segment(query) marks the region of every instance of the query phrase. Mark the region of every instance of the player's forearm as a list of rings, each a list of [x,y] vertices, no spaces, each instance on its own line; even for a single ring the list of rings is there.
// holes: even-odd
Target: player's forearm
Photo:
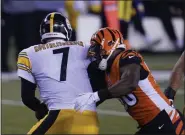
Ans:
[[[137,86],[140,78],[140,66],[139,66],[135,64],[130,64],[132,65],[128,65],[125,69],[124,67],[124,72],[122,73],[121,80],[119,81],[115,84],[107,89],[105,89],[98,91],[98,95],[100,99],[100,101],[112,98],[119,98],[126,95],[132,91],[132,90],[136,89]]]
[[[41,104],[40,100],[35,97],[35,90],[27,88],[25,89],[26,88],[22,88],[21,91],[21,95],[22,101],[24,104],[25,105],[29,108],[34,111],[36,111],[40,108],[40,104]]]
[[[185,64],[184,61],[184,53],[183,53],[175,65],[172,71],[172,73],[170,79],[168,88],[166,88],[164,92],[167,98],[170,99],[174,100],[175,94],[176,96],[176,91],[180,88],[183,78],[183,77],[185,73],[184,64]]]
[[[40,104],[40,100],[38,100],[35,96],[35,94],[36,84],[34,84],[22,78],[21,79],[21,94],[22,102],[29,108],[34,111],[36,111],[39,109],[41,102]]]
[[[140,77],[140,66],[135,64],[131,64],[126,66],[125,67],[120,69],[121,74],[122,72],[121,80],[119,81],[108,89],[111,94],[113,98],[118,98],[126,95],[132,91],[135,90],[138,85],[138,84]]]
[[[22,101],[24,104],[25,105],[29,108],[34,111],[36,111],[40,108],[40,104],[41,104],[39,100],[38,99],[34,97],[30,98],[24,96],[23,98],[22,96]]]
[[[130,81],[121,80],[113,86],[108,89],[103,89],[99,91],[98,90],[98,94],[100,101],[100,103],[106,100],[107,99],[115,98],[119,98],[126,95],[132,91],[132,90],[136,89],[137,85],[133,84],[135,85],[132,85],[128,83]]]
[[[173,71],[170,79],[170,84],[169,85],[173,90],[177,91],[177,89],[179,89],[181,85],[183,78],[183,73],[182,69],[178,68],[180,69],[175,69],[177,70]]]
[[[170,87],[176,91],[179,87],[180,88],[183,78],[183,77],[185,73],[184,64],[185,64],[184,61],[185,60],[184,53],[183,53],[175,65],[173,69],[172,74],[170,78]]]
[[[175,94],[176,96],[176,91],[180,88],[182,80],[183,74],[182,76],[182,71],[183,70],[179,69],[176,68],[172,73],[170,80],[170,84],[169,85],[165,90],[164,92],[167,98],[170,99],[174,100]]]

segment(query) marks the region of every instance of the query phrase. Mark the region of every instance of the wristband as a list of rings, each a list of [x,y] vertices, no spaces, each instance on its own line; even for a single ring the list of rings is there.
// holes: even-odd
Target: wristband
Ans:
[[[165,89],[164,93],[167,98],[170,99],[174,100],[175,94],[176,96],[176,91],[169,86],[167,89]]]
[[[98,94],[100,101],[105,101],[103,100],[110,99],[112,97],[109,91],[107,90],[109,89],[104,89],[99,91],[98,90]]]

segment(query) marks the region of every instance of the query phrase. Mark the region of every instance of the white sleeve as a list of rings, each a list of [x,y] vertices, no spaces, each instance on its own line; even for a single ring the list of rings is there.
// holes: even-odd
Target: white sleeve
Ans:
[[[84,47],[85,47],[85,52],[84,50],[85,54],[85,67],[87,68],[91,61],[89,61],[91,60],[87,58],[88,51],[90,46],[90,43],[86,43]]]
[[[33,83],[36,83],[32,73],[32,69],[31,62],[28,56],[26,51],[24,50],[20,52],[18,57],[17,64],[17,68],[18,68],[17,72],[18,76],[27,80]]]
[[[86,52],[88,52],[88,51],[90,47],[90,43],[88,42],[86,42],[85,45]]]

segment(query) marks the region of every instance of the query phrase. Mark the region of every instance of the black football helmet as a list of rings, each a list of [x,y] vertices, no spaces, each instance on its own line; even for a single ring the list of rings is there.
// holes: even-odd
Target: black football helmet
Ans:
[[[65,41],[69,41],[71,37],[72,33],[72,30],[71,25],[69,21],[65,16],[60,13],[56,12],[51,12],[53,13],[48,14],[43,20],[40,26],[40,34],[42,43],[45,39],[57,38],[60,39],[64,39]]]

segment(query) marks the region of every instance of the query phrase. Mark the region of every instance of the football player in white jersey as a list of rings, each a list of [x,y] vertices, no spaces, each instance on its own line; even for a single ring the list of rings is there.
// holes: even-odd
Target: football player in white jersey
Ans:
[[[88,77],[87,71],[87,67],[90,62],[86,58],[88,46],[84,44],[80,41],[69,41],[71,36],[72,30],[71,26],[67,18],[59,13],[55,12],[47,15],[42,22],[40,28],[41,39],[42,43],[38,45],[35,45],[23,50],[19,54],[17,63],[18,69],[18,75],[21,79],[21,94],[22,100],[25,105],[36,113],[36,116],[39,121],[31,129],[27,134],[98,134],[99,130],[98,125],[98,120],[96,110],[96,105],[94,104],[87,106],[83,112],[79,112],[75,111],[74,107],[75,103],[74,102],[76,97],[81,93],[92,92],[92,89]],[[37,86],[40,94],[40,100],[35,97],[35,92]]]

